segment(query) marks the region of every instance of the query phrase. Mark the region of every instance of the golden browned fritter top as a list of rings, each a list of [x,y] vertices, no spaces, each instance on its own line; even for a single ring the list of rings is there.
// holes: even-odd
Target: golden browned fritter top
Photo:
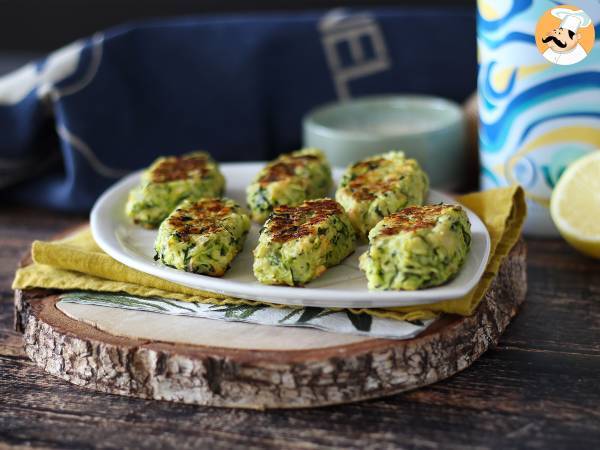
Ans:
[[[341,205],[334,200],[330,199],[319,199],[315,200],[309,200],[298,206],[277,206],[268,221],[267,226],[273,240],[280,243],[317,233],[317,229],[316,225],[324,221],[331,216],[344,213]]]
[[[353,164],[351,171],[358,173],[346,184],[353,197],[360,201],[374,200],[377,193],[381,193],[393,190],[405,176],[405,175],[414,171],[414,169],[408,160],[403,160],[403,165],[399,166],[397,162],[384,158],[366,160]],[[393,171],[389,170],[393,167]]]
[[[284,155],[286,156],[270,164],[264,168],[264,172],[260,177],[258,181],[263,185],[273,182],[283,180],[294,175],[296,167],[305,165],[310,161],[318,160],[319,158],[314,155]]]
[[[176,210],[169,218],[168,223],[182,240],[187,240],[191,234],[203,234],[216,232],[221,230],[220,219],[231,213],[231,207],[219,199],[204,199],[191,203],[187,207]]]
[[[157,165],[151,172],[151,180],[157,183],[161,183],[184,179],[188,178],[192,172],[197,172],[202,177],[207,171],[206,165],[209,160],[208,155],[199,153],[192,155],[175,156],[166,158]]]
[[[405,208],[399,212],[390,215],[384,219],[385,223],[385,227],[381,230],[381,234],[387,236],[394,235],[403,232],[409,232],[421,229],[434,227],[440,215],[452,210],[460,211],[462,208],[458,205],[438,204],[440,205],[434,205],[418,206]]]

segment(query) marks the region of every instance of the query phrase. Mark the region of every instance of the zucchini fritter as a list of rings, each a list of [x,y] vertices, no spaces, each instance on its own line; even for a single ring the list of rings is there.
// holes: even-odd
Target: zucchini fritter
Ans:
[[[471,243],[470,223],[464,210],[458,205],[441,204],[406,208],[383,219],[369,232],[369,250],[360,256],[360,267],[367,276],[369,290],[414,290],[443,284],[456,275],[464,262]]]
[[[168,266],[185,271],[214,276],[221,276],[226,272],[235,256],[243,247],[248,232],[250,228],[250,219],[234,200],[210,198],[212,199],[186,200],[161,223],[155,243],[156,259]]]
[[[406,158],[403,152],[392,151],[362,160],[348,167],[341,179],[340,185],[336,193],[336,199],[346,210],[359,238],[365,240],[370,230],[382,219],[386,216],[396,212],[407,206],[422,205],[427,196],[429,183],[428,178],[416,160]]]
[[[195,152],[180,156],[159,157],[143,174],[140,185],[131,190],[126,206],[126,213],[135,223],[148,228],[156,228],[183,199],[190,198],[195,199],[221,196],[225,186],[225,180],[218,167],[217,163],[205,152]]]
[[[261,283],[275,285],[288,285],[293,286],[305,284],[324,273],[327,268],[338,264],[355,250],[355,233],[346,213],[336,201],[331,199],[307,200],[299,206],[277,206],[261,230],[258,245],[254,251],[255,258],[253,268],[255,276]]]
[[[251,213],[252,219],[260,223],[264,222],[275,207],[281,205],[296,206],[309,199],[320,198],[327,195],[332,185],[331,169],[324,155],[319,149],[308,149],[301,150],[288,154],[283,154],[263,168],[258,174],[255,179],[247,188],[247,203]]]

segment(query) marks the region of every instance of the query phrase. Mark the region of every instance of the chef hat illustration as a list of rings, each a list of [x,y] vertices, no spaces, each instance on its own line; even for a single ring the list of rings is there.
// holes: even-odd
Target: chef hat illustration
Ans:
[[[561,19],[560,27],[564,29],[573,31],[575,34],[579,28],[584,28],[590,25],[592,19],[582,10],[576,10],[576,11],[565,8],[555,8],[551,10],[551,14],[557,18]]]

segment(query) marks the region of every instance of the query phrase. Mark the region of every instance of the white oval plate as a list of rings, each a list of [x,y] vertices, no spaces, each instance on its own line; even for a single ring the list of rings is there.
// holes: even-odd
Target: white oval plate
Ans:
[[[91,213],[91,229],[97,244],[110,256],[127,266],[169,281],[193,288],[246,299],[267,301],[273,303],[292,305],[353,308],[422,305],[464,296],[477,284],[486,266],[490,250],[490,239],[486,227],[473,212],[466,209],[472,225],[472,238],[471,249],[458,276],[445,285],[418,291],[368,291],[366,277],[358,268],[358,258],[368,246],[361,246],[341,264],[328,270],[325,274],[304,287],[271,286],[260,284],[252,273],[253,251],[257,243],[260,226],[253,224],[242,252],[235,258],[229,271],[221,278],[210,277],[165,267],[153,259],[154,253],[153,246],[157,230],[149,230],[133,225],[126,216],[124,212],[128,192],[139,182],[141,171],[126,177],[105,192],[97,201]],[[226,195],[245,206],[245,188],[265,163],[228,163],[220,166],[227,181]],[[457,203],[450,197],[432,190],[429,195],[428,203]],[[334,180],[338,181],[343,170],[334,168]]]

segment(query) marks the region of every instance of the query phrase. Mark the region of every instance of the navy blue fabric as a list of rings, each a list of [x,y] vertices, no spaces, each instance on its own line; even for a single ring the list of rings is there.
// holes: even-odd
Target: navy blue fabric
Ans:
[[[326,59],[318,26],[324,11],[300,14],[233,17],[203,17],[141,23],[123,26],[105,32],[100,66],[84,89],[43,103],[34,92],[15,105],[0,105],[0,159],[44,158],[51,151],[60,151],[59,165],[0,192],[5,199],[66,210],[84,210],[89,208],[100,193],[117,179],[113,172],[107,176],[95,170],[84,155],[63,138],[44,136],[51,130],[61,126],[84,142],[102,164],[120,173],[142,168],[159,155],[177,154],[196,149],[206,149],[219,161],[268,159],[301,146],[301,118],[311,108],[337,99],[334,83]],[[369,10],[381,28],[391,60],[391,68],[348,83],[352,96],[386,93],[427,93],[462,101],[476,89],[475,10],[403,10]],[[77,85],[90,71],[94,49],[91,37],[85,44],[76,72],[56,85],[59,91]]]

